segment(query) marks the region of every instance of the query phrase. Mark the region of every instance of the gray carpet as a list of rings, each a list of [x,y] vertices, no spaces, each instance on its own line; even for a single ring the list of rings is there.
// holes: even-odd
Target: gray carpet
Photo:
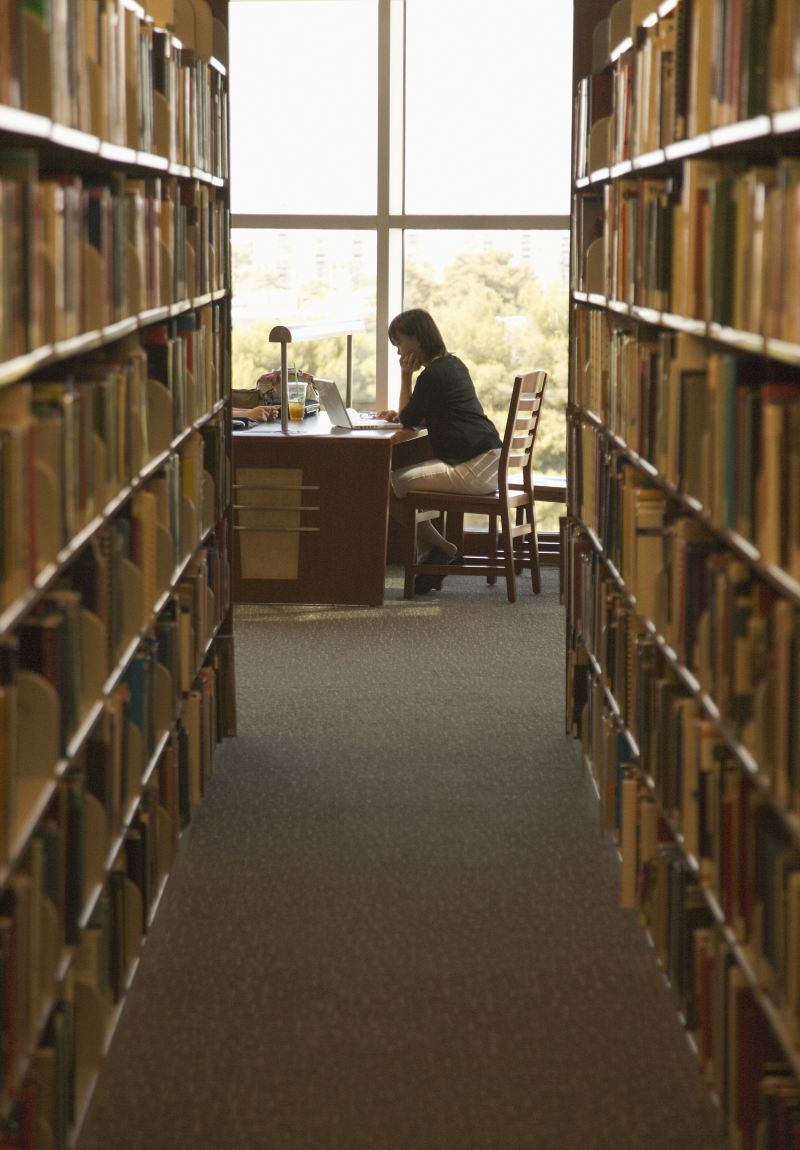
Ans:
[[[442,594],[403,602],[399,570],[391,570],[384,609],[239,607],[236,628],[240,736],[223,745],[207,796],[194,813],[106,1062],[77,1150],[720,1150],[716,1117],[648,946],[632,915],[617,908],[618,860],[598,827],[596,803],[563,727],[563,614],[554,571],[546,571],[541,598],[524,588],[515,607],[478,579],[449,579]]]

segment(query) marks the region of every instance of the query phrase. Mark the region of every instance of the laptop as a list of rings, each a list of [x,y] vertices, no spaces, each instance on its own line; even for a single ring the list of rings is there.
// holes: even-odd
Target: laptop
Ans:
[[[314,384],[326,413],[335,427],[351,430],[375,430],[386,429],[397,430],[403,427],[399,422],[376,418],[346,407],[336,383],[331,380],[315,379]]]

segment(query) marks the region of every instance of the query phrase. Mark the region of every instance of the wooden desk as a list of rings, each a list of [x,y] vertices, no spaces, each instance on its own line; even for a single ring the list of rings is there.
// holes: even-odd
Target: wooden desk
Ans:
[[[382,605],[387,551],[388,509],[391,467],[412,463],[429,456],[426,434],[407,430],[341,431],[332,427],[325,413],[307,418],[284,435],[279,424],[259,424],[233,434],[233,500],[234,506],[233,593],[235,602],[325,603]]]

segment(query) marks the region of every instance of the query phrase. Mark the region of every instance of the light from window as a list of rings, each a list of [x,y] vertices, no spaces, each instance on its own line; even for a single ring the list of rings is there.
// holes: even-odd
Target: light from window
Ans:
[[[569,210],[571,103],[572,4],[524,0],[407,0],[406,83],[406,212],[421,214],[567,214]]]
[[[377,101],[377,4],[370,0],[271,0],[261,3],[250,1],[230,4],[231,166],[231,210],[240,213],[368,213],[376,211]]]

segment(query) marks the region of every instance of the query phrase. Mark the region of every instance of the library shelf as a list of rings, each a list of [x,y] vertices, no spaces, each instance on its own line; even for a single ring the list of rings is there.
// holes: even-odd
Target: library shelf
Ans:
[[[800,246],[800,73],[787,45],[800,39],[800,14],[790,0],[776,0],[767,14],[754,5],[616,0],[594,32],[591,74],[578,81],[574,111],[567,546],[567,731],[578,739],[598,794],[604,824],[621,852],[621,903],[634,911],[648,934],[719,1108],[721,1125],[734,1144],[768,1150],[784,1146],[782,1130],[800,1137],[800,619]]]
[[[230,543],[230,286],[226,0],[107,0],[104,21],[89,29],[83,0],[58,0],[53,5],[19,5],[20,37],[6,43],[0,79],[0,228],[8,289],[0,302],[0,644],[0,971],[6,991],[0,1014],[0,1142],[11,1150],[22,1150],[35,1129],[38,1143],[62,1150],[75,1143],[182,836],[211,776],[217,743],[235,734]]]

